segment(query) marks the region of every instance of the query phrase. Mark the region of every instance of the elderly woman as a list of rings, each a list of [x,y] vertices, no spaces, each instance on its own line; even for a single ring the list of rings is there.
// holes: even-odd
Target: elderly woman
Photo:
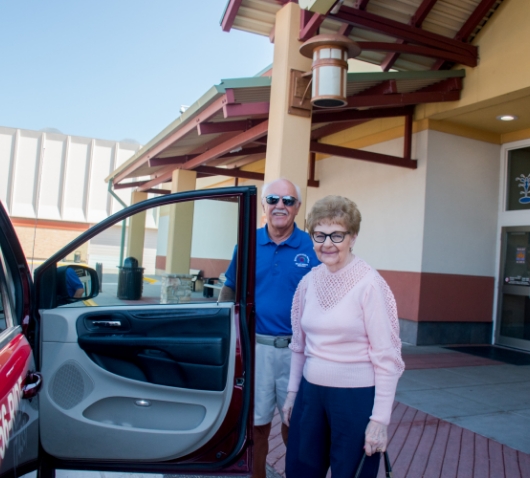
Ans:
[[[315,203],[308,217],[308,227],[320,265],[307,274],[300,282],[292,305],[292,357],[287,399],[283,408],[284,422],[290,426],[286,463],[286,478],[324,478],[330,465],[333,478],[353,478],[364,452],[368,457],[364,462],[362,478],[376,477],[379,465],[379,452],[387,450],[387,430],[398,380],[404,369],[402,358],[396,305],[392,292],[378,272],[352,252],[360,227],[361,215],[353,201],[339,196],[328,196]]]

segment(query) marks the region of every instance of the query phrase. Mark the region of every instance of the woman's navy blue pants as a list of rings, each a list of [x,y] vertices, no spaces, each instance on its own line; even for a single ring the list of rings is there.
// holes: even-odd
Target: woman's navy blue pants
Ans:
[[[353,478],[364,452],[365,430],[374,405],[375,387],[359,388],[337,388],[314,385],[302,379],[291,417],[286,458],[286,478],[325,478],[327,471],[331,467],[332,478]],[[363,468],[362,478],[376,478],[379,466],[380,454],[378,453],[366,458]]]

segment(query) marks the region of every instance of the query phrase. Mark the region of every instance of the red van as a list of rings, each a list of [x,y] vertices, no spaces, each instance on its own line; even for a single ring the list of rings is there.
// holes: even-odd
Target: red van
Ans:
[[[250,476],[252,467],[253,330],[256,198],[255,187],[235,187],[162,195],[128,207],[90,228],[35,269],[32,280],[27,261],[5,208],[0,203],[0,476],[18,476],[36,469],[38,476],[54,476],[57,469],[177,474],[181,473]],[[139,218],[157,225],[149,230],[153,246],[152,260],[161,271],[161,259],[175,256],[174,247],[191,248],[175,239],[168,245],[168,223],[176,231],[191,226],[190,211],[194,221],[204,220],[193,228],[199,236],[193,240],[213,256],[220,247],[233,250],[232,238],[238,243],[236,300],[224,303],[195,291],[170,301],[155,274],[144,285],[141,300],[120,300],[115,297],[115,278],[121,279],[119,263],[109,255],[110,249],[121,252]],[[123,225],[122,245],[108,243],[109,231],[117,231]],[[109,263],[96,273],[93,262]],[[76,262],[64,261],[75,254]]]

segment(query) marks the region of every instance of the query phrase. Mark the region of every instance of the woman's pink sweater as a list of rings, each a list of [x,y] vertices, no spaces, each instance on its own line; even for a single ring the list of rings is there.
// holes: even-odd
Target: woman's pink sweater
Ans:
[[[323,263],[315,268],[302,279],[294,296],[291,316],[292,320],[293,336],[290,347],[293,351],[288,391],[297,392],[303,375],[309,383],[323,386],[351,388],[375,386],[375,399],[371,419],[386,425],[390,422],[390,417],[398,380],[405,368],[401,356],[401,345],[396,305],[392,292],[380,274],[360,258],[355,257],[351,262],[337,272],[330,272]]]

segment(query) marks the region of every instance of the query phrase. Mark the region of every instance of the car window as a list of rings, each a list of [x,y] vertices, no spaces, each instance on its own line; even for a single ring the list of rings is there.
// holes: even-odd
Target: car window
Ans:
[[[12,303],[9,296],[10,296],[9,289],[4,268],[0,265],[0,332],[4,331],[9,327],[13,326],[13,312]]]
[[[14,320],[15,316],[14,312],[15,308],[15,285],[11,271],[0,247],[0,331],[2,331],[9,327],[14,325]]]
[[[142,305],[208,302],[216,301],[226,278],[225,273],[231,261],[238,235],[238,198],[224,198],[220,200],[204,199],[153,208],[130,217],[123,223],[112,226],[85,243],[60,262],[58,266],[79,264],[86,265],[98,271],[101,285],[99,295],[93,299],[66,304],[60,307],[108,306],[113,305]]]

